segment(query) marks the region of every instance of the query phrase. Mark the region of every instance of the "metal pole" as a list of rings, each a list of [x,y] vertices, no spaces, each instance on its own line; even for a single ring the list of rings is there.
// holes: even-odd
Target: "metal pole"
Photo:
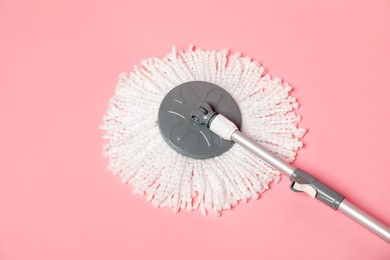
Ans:
[[[205,102],[201,102],[191,113],[191,117],[195,123],[206,125],[212,131],[224,139],[233,141],[251,152],[270,165],[289,177],[292,182],[291,190],[304,192],[317,199],[335,210],[339,210],[344,214],[385,240],[390,244],[390,230],[388,226],[371,216],[350,202],[342,195],[317,179],[310,174],[298,168],[292,166],[276,155],[269,151],[254,140],[241,132],[234,123],[222,115],[215,113],[210,105]]]
[[[270,165],[289,177],[291,177],[296,169],[298,169],[285,162],[285,161],[263,147],[253,139],[247,136],[238,130],[236,130],[231,136],[231,140],[248,150]],[[389,243],[390,243],[390,228],[383,223],[373,217],[346,199],[343,199],[336,210],[338,210],[342,213],[366,228],[380,237]]]
[[[390,243],[390,228],[385,225],[385,224],[374,218],[355,205],[351,202],[346,199],[344,199],[339,206],[338,210],[356,222],[363,226],[377,235],[382,238],[389,243]]]
[[[289,177],[290,177],[296,168],[292,166],[279,157],[274,154],[263,147],[254,140],[244,134],[240,131],[236,130],[231,136],[231,140],[243,147],[251,152],[256,155],[265,162],[278,170]]]

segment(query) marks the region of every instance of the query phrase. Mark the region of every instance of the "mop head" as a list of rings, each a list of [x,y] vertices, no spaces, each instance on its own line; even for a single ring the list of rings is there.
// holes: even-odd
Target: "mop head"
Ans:
[[[240,54],[230,55],[227,50],[211,51],[196,49],[191,46],[187,51],[173,49],[171,53],[162,58],[150,58],[142,61],[140,66],[135,66],[134,71],[128,74],[121,73],[115,92],[115,96],[111,98],[108,109],[101,127],[106,132],[104,137],[107,141],[104,146],[104,155],[109,161],[108,169],[121,178],[123,183],[132,183],[134,193],[146,195],[148,200],[156,207],[170,207],[176,212],[182,209],[192,210],[200,209],[203,214],[219,215],[222,210],[230,209],[241,201],[245,202],[249,199],[258,199],[260,194],[269,188],[270,183],[279,181],[280,173],[240,146],[235,144],[226,152],[216,157],[207,159],[195,159],[181,155],[172,149],[161,136],[157,120],[160,104],[168,92],[180,84],[192,81],[203,81],[212,83],[226,90],[236,101],[241,112],[242,122],[241,131],[254,139],[267,149],[289,162],[295,159],[298,149],[302,147],[301,139],[306,130],[297,126],[301,118],[294,111],[298,106],[296,99],[290,95],[291,87],[277,78],[272,79],[258,62]]]

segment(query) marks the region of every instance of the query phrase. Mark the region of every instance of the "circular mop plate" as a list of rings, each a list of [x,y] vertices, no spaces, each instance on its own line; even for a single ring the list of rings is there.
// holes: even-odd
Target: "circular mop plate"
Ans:
[[[158,115],[158,123],[161,134],[170,147],[176,151],[186,156],[197,159],[206,159],[218,156],[230,149],[234,142],[225,140],[215,134],[206,126],[195,123],[191,118],[190,114],[200,102],[204,101],[210,104],[214,111],[227,117],[239,127],[241,126],[241,114],[237,104],[228,92],[214,84],[201,81],[190,81],[182,84],[174,88],[166,95],[161,104]]]

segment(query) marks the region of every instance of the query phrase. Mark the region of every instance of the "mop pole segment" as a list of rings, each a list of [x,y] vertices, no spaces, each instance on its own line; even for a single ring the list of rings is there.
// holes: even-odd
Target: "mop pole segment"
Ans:
[[[296,192],[303,192],[327,205],[333,209],[339,211],[361,225],[377,235],[389,243],[390,243],[390,228],[380,221],[367,213],[346,199],[339,193],[310,174],[298,168],[294,167],[262,146],[255,140],[242,133],[234,123],[224,116],[215,112],[207,102],[201,102],[191,113],[191,117],[193,121],[199,124],[205,124],[210,130],[224,139],[232,141],[246,149],[254,154],[262,160],[282,173],[289,177],[292,182],[290,189]]]

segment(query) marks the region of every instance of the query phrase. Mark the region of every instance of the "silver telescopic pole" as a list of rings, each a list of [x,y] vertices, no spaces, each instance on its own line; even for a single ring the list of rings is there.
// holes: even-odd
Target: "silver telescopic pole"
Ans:
[[[297,169],[286,162],[285,161],[263,147],[253,139],[247,136],[238,130],[236,130],[231,136],[231,140],[248,150],[257,156],[265,162],[270,165],[277,169],[284,174],[291,178],[294,174]],[[343,197],[338,205],[334,208],[374,233],[389,243],[390,243],[390,228],[383,223],[373,217]],[[325,199],[329,200],[330,195]],[[329,203],[325,203],[327,204],[332,207]]]
[[[363,226],[385,240],[390,244],[390,228],[361,209],[347,200],[339,193],[320,181],[310,174],[298,168],[292,166],[276,155],[269,151],[254,140],[242,133],[234,123],[227,118],[220,114],[217,114],[207,102],[201,102],[191,113],[191,117],[194,122],[198,124],[204,124],[213,132],[218,135],[223,139],[233,141],[254,154],[267,163],[289,177],[292,182],[291,188],[293,191],[304,192],[314,198],[319,200],[333,209],[338,210],[342,213]]]
[[[373,217],[346,199],[344,199],[340,204],[337,210],[341,212],[345,215],[374,233],[389,243],[390,243],[390,228],[383,223]]]
[[[281,172],[289,177],[292,175],[296,168],[291,165],[265,148],[260,145],[256,141],[242,133],[241,131],[237,130],[231,135],[231,140],[243,147],[257,156],[265,162]]]

